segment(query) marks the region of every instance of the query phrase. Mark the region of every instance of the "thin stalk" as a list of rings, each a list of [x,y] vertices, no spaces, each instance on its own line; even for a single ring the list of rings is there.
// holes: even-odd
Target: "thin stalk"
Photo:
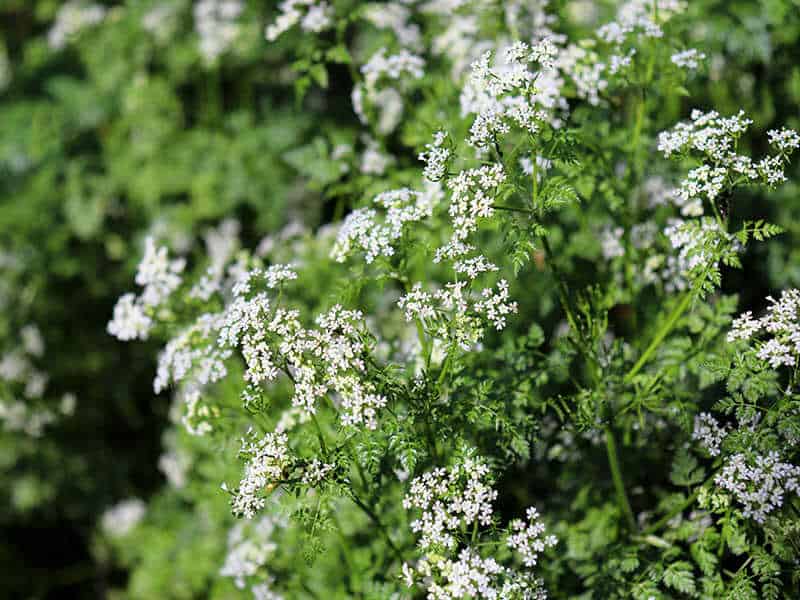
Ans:
[[[623,478],[618,456],[616,440],[610,425],[606,425],[605,430],[607,455],[613,481],[619,504],[627,522],[630,531],[636,531],[637,527],[635,518],[628,499]]]
[[[680,318],[689,306],[694,297],[695,292],[694,287],[686,292],[680,303],[674,308],[663,325],[658,331],[653,339],[639,359],[625,376],[623,381],[628,384],[641,369],[645,365],[664,339],[672,330]]]
[[[397,558],[402,562],[405,560],[402,554],[392,540],[385,526],[380,520],[373,510],[367,505],[356,495],[352,494],[351,496],[355,504],[369,517],[382,533],[388,545]]]
[[[577,333],[578,331],[577,320],[574,315],[569,300],[568,290],[560,273],[554,262],[552,250],[546,236],[542,235],[540,238],[544,251],[547,265],[549,266],[555,280],[560,301],[565,312],[569,323],[573,330]]]
[[[650,526],[643,531],[644,536],[645,535],[651,534],[659,530],[663,527],[676,516],[680,514],[695,502],[701,491],[708,483],[712,481],[716,474],[715,470],[682,504],[671,511],[666,515]]]

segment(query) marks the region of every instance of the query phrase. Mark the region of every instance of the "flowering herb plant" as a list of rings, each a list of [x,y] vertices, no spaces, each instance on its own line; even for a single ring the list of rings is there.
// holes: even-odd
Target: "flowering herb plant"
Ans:
[[[62,6],[46,40],[53,51],[82,43],[119,19],[133,18],[162,45],[185,19],[192,19],[196,62],[212,79],[263,43],[293,89],[293,102],[324,124],[310,136],[302,135],[279,158],[299,179],[278,202],[290,214],[281,227],[251,227],[243,210],[204,230],[204,245],[151,228],[139,237],[141,261],[104,327],[119,343],[155,345],[153,392],[172,397],[160,467],[168,484],[148,502],[130,497],[109,508],[100,519],[94,549],[99,560],[123,564],[132,572],[124,597],[532,599],[553,598],[791,598],[800,586],[800,392],[800,292],[791,273],[771,297],[741,299],[729,282],[770,252],[791,252],[792,220],[769,204],[792,187],[793,158],[800,136],[787,122],[766,129],[750,112],[693,100],[702,77],[721,77],[716,48],[691,26],[703,9],[679,0],[629,0],[621,3],[547,2],[285,0],[266,11],[239,0],[203,0],[111,9],[75,0]],[[0,417],[9,429],[39,436],[55,412],[25,413],[0,401]],[[10,386],[31,385],[35,375],[9,354],[0,364],[0,376]],[[270,212],[269,198],[245,203],[257,214]],[[291,208],[310,196],[319,202],[318,212]],[[33,328],[24,345],[35,355]],[[334,107],[343,116],[322,121]]]

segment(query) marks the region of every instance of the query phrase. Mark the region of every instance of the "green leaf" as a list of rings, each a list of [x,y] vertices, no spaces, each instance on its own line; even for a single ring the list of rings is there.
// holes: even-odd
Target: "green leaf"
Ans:
[[[665,571],[662,577],[663,582],[669,587],[685,594],[694,594],[696,590],[695,579],[692,570],[692,566],[687,562],[681,561],[670,564]]]

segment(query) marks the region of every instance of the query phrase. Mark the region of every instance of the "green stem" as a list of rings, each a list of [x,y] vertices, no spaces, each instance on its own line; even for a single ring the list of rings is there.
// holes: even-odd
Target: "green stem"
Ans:
[[[546,236],[542,235],[540,239],[544,250],[546,262],[550,269],[556,282],[557,289],[560,301],[565,312],[569,323],[574,332],[579,333],[577,320],[572,310],[569,300],[568,290],[563,278],[554,262],[552,250]]]
[[[382,533],[388,545],[400,562],[404,562],[405,560],[402,554],[390,537],[388,531],[375,512],[357,496],[353,493],[351,496],[356,505],[369,517]]]
[[[644,536],[645,535],[651,534],[659,530],[677,515],[682,513],[696,501],[701,491],[706,485],[712,481],[716,474],[715,470],[682,504],[671,511],[666,515],[650,526],[643,531]]]
[[[610,425],[606,425],[605,430],[607,455],[613,481],[620,507],[625,517],[631,531],[636,531],[637,527],[635,518],[627,496],[621,470],[618,456],[616,440]]]
[[[694,287],[686,292],[681,301],[672,311],[649,345],[639,359],[625,376],[623,381],[628,384],[641,369],[645,365],[664,339],[672,330],[680,318],[689,306],[694,297],[695,292]]]

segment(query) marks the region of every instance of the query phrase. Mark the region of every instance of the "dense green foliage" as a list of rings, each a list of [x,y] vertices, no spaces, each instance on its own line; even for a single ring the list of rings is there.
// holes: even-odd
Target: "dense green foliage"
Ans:
[[[293,2],[142,0],[108,3],[7,0],[0,7],[0,307],[0,548],[2,597],[227,598],[449,598],[454,597],[551,598],[793,598],[800,594],[800,371],[800,182],[792,136],[767,132],[800,126],[800,5],[796,0],[609,2]],[[436,496],[458,517],[435,531],[413,525]],[[480,519],[458,500],[482,493],[490,516]],[[528,45],[503,65],[505,50],[520,40]],[[472,591],[453,582],[487,575]]]

